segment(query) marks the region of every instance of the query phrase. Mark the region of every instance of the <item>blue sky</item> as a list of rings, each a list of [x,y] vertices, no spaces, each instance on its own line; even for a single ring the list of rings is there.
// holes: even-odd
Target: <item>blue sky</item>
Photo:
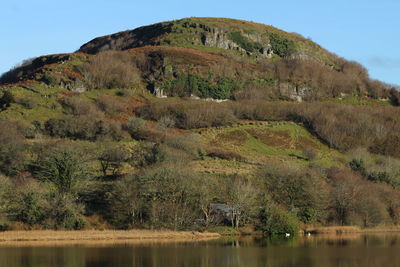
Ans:
[[[358,61],[368,69],[371,77],[390,83],[400,85],[400,54],[399,50],[400,36],[400,0],[338,0],[334,1],[300,0],[263,1],[249,0],[236,1],[216,0],[187,1],[169,0],[136,1],[120,0],[79,0],[14,0],[10,1],[4,0],[1,5],[0,18],[0,74],[25,59],[47,54],[69,52],[75,51],[84,43],[95,37],[162,21],[194,16],[203,17],[225,17],[249,20],[271,25],[290,32],[296,32],[310,38],[327,49],[347,59]]]

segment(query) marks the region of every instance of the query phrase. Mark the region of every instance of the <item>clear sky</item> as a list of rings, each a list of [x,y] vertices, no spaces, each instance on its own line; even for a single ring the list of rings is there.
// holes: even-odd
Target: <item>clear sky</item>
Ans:
[[[144,1],[124,0],[3,0],[0,6],[0,74],[25,59],[47,54],[70,52],[77,50],[82,44],[96,37],[153,23],[192,16],[203,17],[224,17],[248,20],[271,25],[290,32],[296,32],[310,38],[332,52],[347,59],[358,61],[368,69],[371,77],[390,83],[400,85],[400,0],[282,0],[278,1],[262,0],[212,0],[185,1],[175,0],[150,0]]]

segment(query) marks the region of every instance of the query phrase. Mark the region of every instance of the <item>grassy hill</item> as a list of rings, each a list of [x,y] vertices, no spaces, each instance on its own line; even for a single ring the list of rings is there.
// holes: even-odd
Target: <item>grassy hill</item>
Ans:
[[[292,232],[309,224],[320,225],[343,224],[369,226],[398,224],[400,216],[400,169],[399,161],[400,153],[398,93],[387,85],[370,79],[365,69],[357,63],[344,60],[299,35],[282,31],[271,26],[237,20],[217,18],[188,18],[180,20],[160,23],[95,39],[85,44],[75,53],[43,56],[30,60],[2,75],[0,81],[0,229],[41,228],[69,229],[94,228],[130,228],[211,229],[219,225],[241,226],[248,223],[267,233]],[[220,218],[212,208],[214,203],[226,204],[235,211],[234,217]]]

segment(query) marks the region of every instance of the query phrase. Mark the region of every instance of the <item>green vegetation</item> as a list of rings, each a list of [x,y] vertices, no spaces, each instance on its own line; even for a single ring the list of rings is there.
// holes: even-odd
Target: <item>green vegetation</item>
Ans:
[[[189,75],[180,75],[174,80],[162,82],[156,85],[160,87],[165,89],[170,95],[177,96],[187,96],[193,94],[199,97],[204,98],[224,99],[228,99],[232,97],[233,93],[237,88],[241,86],[240,83],[229,78],[224,78],[218,79],[215,83],[196,75],[191,74]]]
[[[295,50],[295,46],[294,42],[285,38],[278,34],[275,33],[271,33],[268,35],[272,49],[276,54],[283,58],[291,55]]]
[[[255,42],[254,42],[250,40],[244,36],[239,32],[232,32],[229,34],[229,38],[236,43],[242,48],[247,51],[250,52],[258,51],[262,49],[262,44]]]

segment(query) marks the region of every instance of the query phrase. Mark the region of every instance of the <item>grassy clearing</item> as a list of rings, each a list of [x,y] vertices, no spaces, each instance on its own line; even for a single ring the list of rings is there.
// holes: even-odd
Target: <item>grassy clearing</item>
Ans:
[[[321,165],[325,167],[339,166],[345,163],[345,156],[334,149],[331,149],[309,133],[303,126],[291,122],[267,123],[269,122],[257,123],[249,122],[247,124],[230,127],[226,127],[210,129],[202,132],[202,137],[206,147],[213,148],[217,148],[224,151],[236,153],[244,158],[249,162],[256,163],[261,163],[272,159],[273,158],[282,161],[292,161],[302,165],[307,165],[313,162]],[[244,163],[228,163],[228,159],[223,161],[228,169],[232,164],[234,168],[241,165],[247,165]],[[308,158],[311,156],[306,152],[311,150],[314,158]],[[210,160],[206,163],[212,166],[214,162]]]

